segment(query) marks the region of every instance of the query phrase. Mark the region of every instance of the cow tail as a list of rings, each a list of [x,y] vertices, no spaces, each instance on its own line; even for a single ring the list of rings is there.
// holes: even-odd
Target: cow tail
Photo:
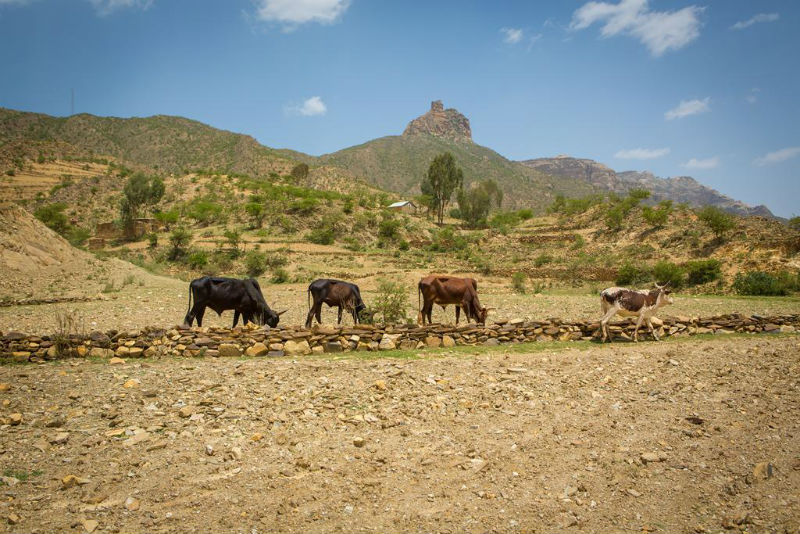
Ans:
[[[189,297],[187,313],[187,316],[190,311],[191,311],[192,305],[193,288],[192,287],[190,283]]]
[[[307,307],[308,307],[307,311],[310,312],[311,308],[310,297],[310,289],[308,289],[307,292]]]
[[[419,282],[418,285],[418,324],[422,324],[424,320],[421,309],[421,288]]]

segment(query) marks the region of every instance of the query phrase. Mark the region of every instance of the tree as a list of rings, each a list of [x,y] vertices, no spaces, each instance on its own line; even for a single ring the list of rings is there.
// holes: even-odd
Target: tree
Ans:
[[[121,217],[126,237],[133,237],[135,219],[140,217],[144,209],[148,206],[156,204],[163,196],[165,191],[165,187],[162,179],[158,177],[148,177],[141,173],[136,173],[131,176],[126,183],[123,190],[123,196],[120,207]]]
[[[456,166],[455,160],[452,154],[448,152],[439,155],[434,158],[429,167],[426,178],[429,187],[425,187],[425,180],[421,186],[423,194],[432,194],[432,204],[437,215],[438,224],[442,224],[446,206],[450,202],[453,192],[460,188],[463,182],[463,171]]]
[[[304,163],[298,163],[291,171],[291,175],[298,180],[303,180],[308,177],[309,171],[309,166]]]
[[[266,215],[266,212],[263,204],[258,202],[250,202],[245,205],[245,212],[253,219],[253,228],[261,228],[264,219]]]
[[[800,231],[800,216],[794,216],[787,221],[787,225],[792,229]]]
[[[465,221],[467,225],[474,227],[486,225],[486,219],[493,204],[499,208],[502,202],[503,194],[494,180],[485,180],[473,185],[466,190],[463,187],[459,189],[457,196],[460,218]]]
[[[665,226],[668,220],[668,216],[672,211],[672,200],[667,199],[660,202],[657,209],[646,206],[642,208],[642,215],[646,222],[655,228],[661,228]]]
[[[701,209],[697,214],[700,220],[707,224],[718,240],[722,239],[725,233],[736,226],[733,216],[714,206],[709,205]]]

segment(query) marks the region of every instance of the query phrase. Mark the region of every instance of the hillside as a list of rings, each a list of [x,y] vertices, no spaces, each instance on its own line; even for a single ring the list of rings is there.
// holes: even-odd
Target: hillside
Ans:
[[[606,166],[593,160],[577,158],[562,155],[554,158],[541,158],[522,161],[520,163],[526,166],[554,176],[560,176],[582,180],[602,190],[618,193],[624,193],[635,188],[646,189],[652,193],[651,200],[657,202],[666,199],[679,203],[686,203],[693,207],[713,205],[731,213],[739,215],[753,215],[775,217],[766,206],[760,205],[754,207],[731,198],[698,182],[694,178],[687,176],[660,178],[647,171],[633,171],[617,172]]]

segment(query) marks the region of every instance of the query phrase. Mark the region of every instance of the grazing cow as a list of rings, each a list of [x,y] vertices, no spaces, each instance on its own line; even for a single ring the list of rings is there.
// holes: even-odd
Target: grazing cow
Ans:
[[[630,290],[625,288],[613,287],[605,289],[601,292],[601,305],[604,315],[601,321],[602,342],[611,338],[608,328],[608,322],[617,313],[624,316],[638,316],[634,333],[634,341],[638,342],[638,330],[643,320],[646,320],[651,333],[655,339],[659,340],[651,322],[651,318],[659,308],[673,303],[673,298],[670,294],[671,290],[667,288],[668,283],[661,286],[657,284],[655,288],[648,291],[642,290]]]
[[[342,310],[346,309],[352,316],[355,324],[359,323],[361,314],[365,311],[366,307],[361,297],[359,287],[352,283],[331,279],[319,279],[312,282],[308,288],[309,310],[305,324],[306,328],[310,328],[314,317],[321,323],[321,307],[324,302],[330,307],[338,307],[338,324],[341,324],[342,316]],[[313,305],[310,303],[313,296]]]
[[[461,308],[463,309],[467,320],[473,319],[480,324],[485,324],[486,319],[489,309],[481,306],[477,294],[477,282],[473,279],[431,275],[421,279],[418,285],[418,297],[420,301],[418,320],[419,324],[425,324],[425,319],[430,325],[432,321],[432,309],[434,304],[439,304],[444,310],[448,304],[456,304],[456,321],[458,322]]]
[[[287,309],[277,313],[270,309],[265,300],[257,280],[253,279],[238,279],[218,277],[204,277],[193,280],[190,284],[189,308],[184,320],[185,325],[190,326],[196,318],[198,326],[202,326],[202,322],[206,307],[210,308],[220,314],[226,310],[234,310],[233,328],[237,325],[240,315],[242,315],[244,324],[251,322],[261,325],[266,324],[272,327],[278,326],[279,318]]]

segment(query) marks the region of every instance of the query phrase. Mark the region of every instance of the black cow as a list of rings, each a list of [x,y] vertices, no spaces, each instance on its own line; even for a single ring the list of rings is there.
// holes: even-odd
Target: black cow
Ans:
[[[196,318],[198,326],[202,326],[202,320],[207,307],[215,311],[220,315],[223,311],[233,309],[234,313],[233,328],[237,325],[240,315],[242,315],[244,324],[251,322],[261,325],[266,324],[272,327],[278,326],[279,318],[286,310],[277,313],[270,309],[265,300],[257,280],[253,279],[238,279],[218,277],[204,277],[193,280],[190,284],[189,307],[183,323],[189,327]],[[191,304],[194,296],[194,305]]]
[[[366,308],[357,285],[343,281],[331,279],[319,279],[312,282],[308,288],[309,310],[305,324],[306,328],[310,328],[314,317],[321,323],[321,306],[325,302],[329,307],[338,306],[338,324],[341,324],[342,310],[347,309],[352,315],[354,324],[360,323],[360,315]],[[310,303],[313,295],[313,305]]]

